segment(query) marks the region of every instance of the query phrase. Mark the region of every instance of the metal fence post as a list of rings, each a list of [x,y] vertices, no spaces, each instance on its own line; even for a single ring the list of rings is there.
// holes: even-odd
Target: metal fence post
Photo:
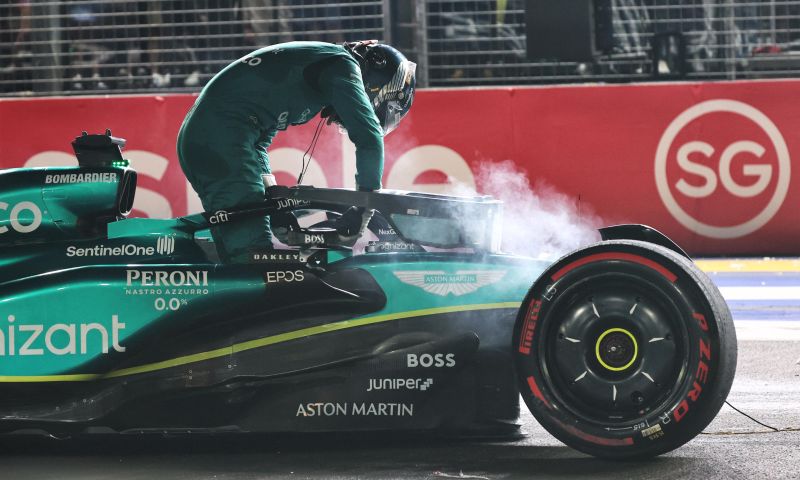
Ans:
[[[62,69],[59,49],[61,44],[61,21],[59,15],[59,5],[54,2],[47,3],[43,2],[33,2],[31,6],[32,51],[34,55],[32,82],[32,89],[35,94],[52,94],[61,90],[62,86]]]
[[[776,7],[775,0],[771,0],[770,3],[770,36],[772,44],[777,44],[776,23]]]
[[[393,44],[393,33],[394,21],[392,9],[391,0],[383,0],[382,4],[383,28],[383,42],[389,44]]]
[[[428,48],[427,13],[427,4],[426,0],[416,0],[415,3],[417,28],[415,34],[415,48],[418,53],[418,59],[419,67],[417,71],[417,84],[421,87],[429,87],[429,77],[428,73],[430,68]]]
[[[727,57],[726,61],[728,69],[728,78],[734,81],[737,77],[737,63],[736,40],[736,19],[735,17],[736,11],[734,7],[733,0],[725,0],[725,27],[726,33],[725,37]]]

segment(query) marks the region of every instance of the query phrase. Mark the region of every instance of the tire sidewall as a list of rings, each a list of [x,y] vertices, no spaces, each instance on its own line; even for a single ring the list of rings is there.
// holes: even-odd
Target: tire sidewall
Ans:
[[[731,347],[719,328],[730,322],[730,314],[716,289],[690,260],[666,248],[638,241],[607,241],[590,246],[567,255],[548,268],[530,289],[520,309],[515,325],[512,345],[516,372],[522,396],[534,416],[551,434],[572,447],[595,456],[618,458],[654,455],[674,449],[697,435],[716,415],[729,391],[733,376],[728,356],[721,354]],[[589,271],[597,271],[598,267],[613,274],[637,273],[657,277],[665,272],[675,276],[675,281],[661,280],[666,294],[682,311],[680,322],[684,327],[682,368],[668,401],[659,408],[643,414],[633,426],[590,422],[572,413],[555,392],[546,372],[547,366],[542,364],[549,336],[559,321],[553,313],[560,298]]]

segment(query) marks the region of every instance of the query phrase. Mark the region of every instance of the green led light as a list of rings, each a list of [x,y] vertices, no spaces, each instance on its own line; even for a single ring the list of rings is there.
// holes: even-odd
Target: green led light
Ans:
[[[110,164],[114,167],[119,167],[124,168],[129,166],[129,161],[124,159],[122,160],[115,161]]]

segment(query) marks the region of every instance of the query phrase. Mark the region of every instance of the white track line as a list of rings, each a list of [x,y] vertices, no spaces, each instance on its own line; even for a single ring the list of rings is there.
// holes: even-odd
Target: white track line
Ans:
[[[800,321],[761,320],[739,320],[734,322],[736,330],[737,338],[740,341],[746,340],[765,341],[795,341],[800,342]]]
[[[719,289],[723,296],[727,300],[797,300],[800,304],[800,286],[763,287],[753,286],[748,287],[720,287]]]

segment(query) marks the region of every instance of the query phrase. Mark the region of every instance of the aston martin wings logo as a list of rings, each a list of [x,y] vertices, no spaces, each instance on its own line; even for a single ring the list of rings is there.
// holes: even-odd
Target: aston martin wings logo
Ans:
[[[482,287],[499,282],[508,272],[501,270],[461,270],[454,273],[448,273],[444,271],[397,271],[393,274],[404,283],[418,287],[432,294],[443,296],[450,294],[459,296],[474,292]]]

